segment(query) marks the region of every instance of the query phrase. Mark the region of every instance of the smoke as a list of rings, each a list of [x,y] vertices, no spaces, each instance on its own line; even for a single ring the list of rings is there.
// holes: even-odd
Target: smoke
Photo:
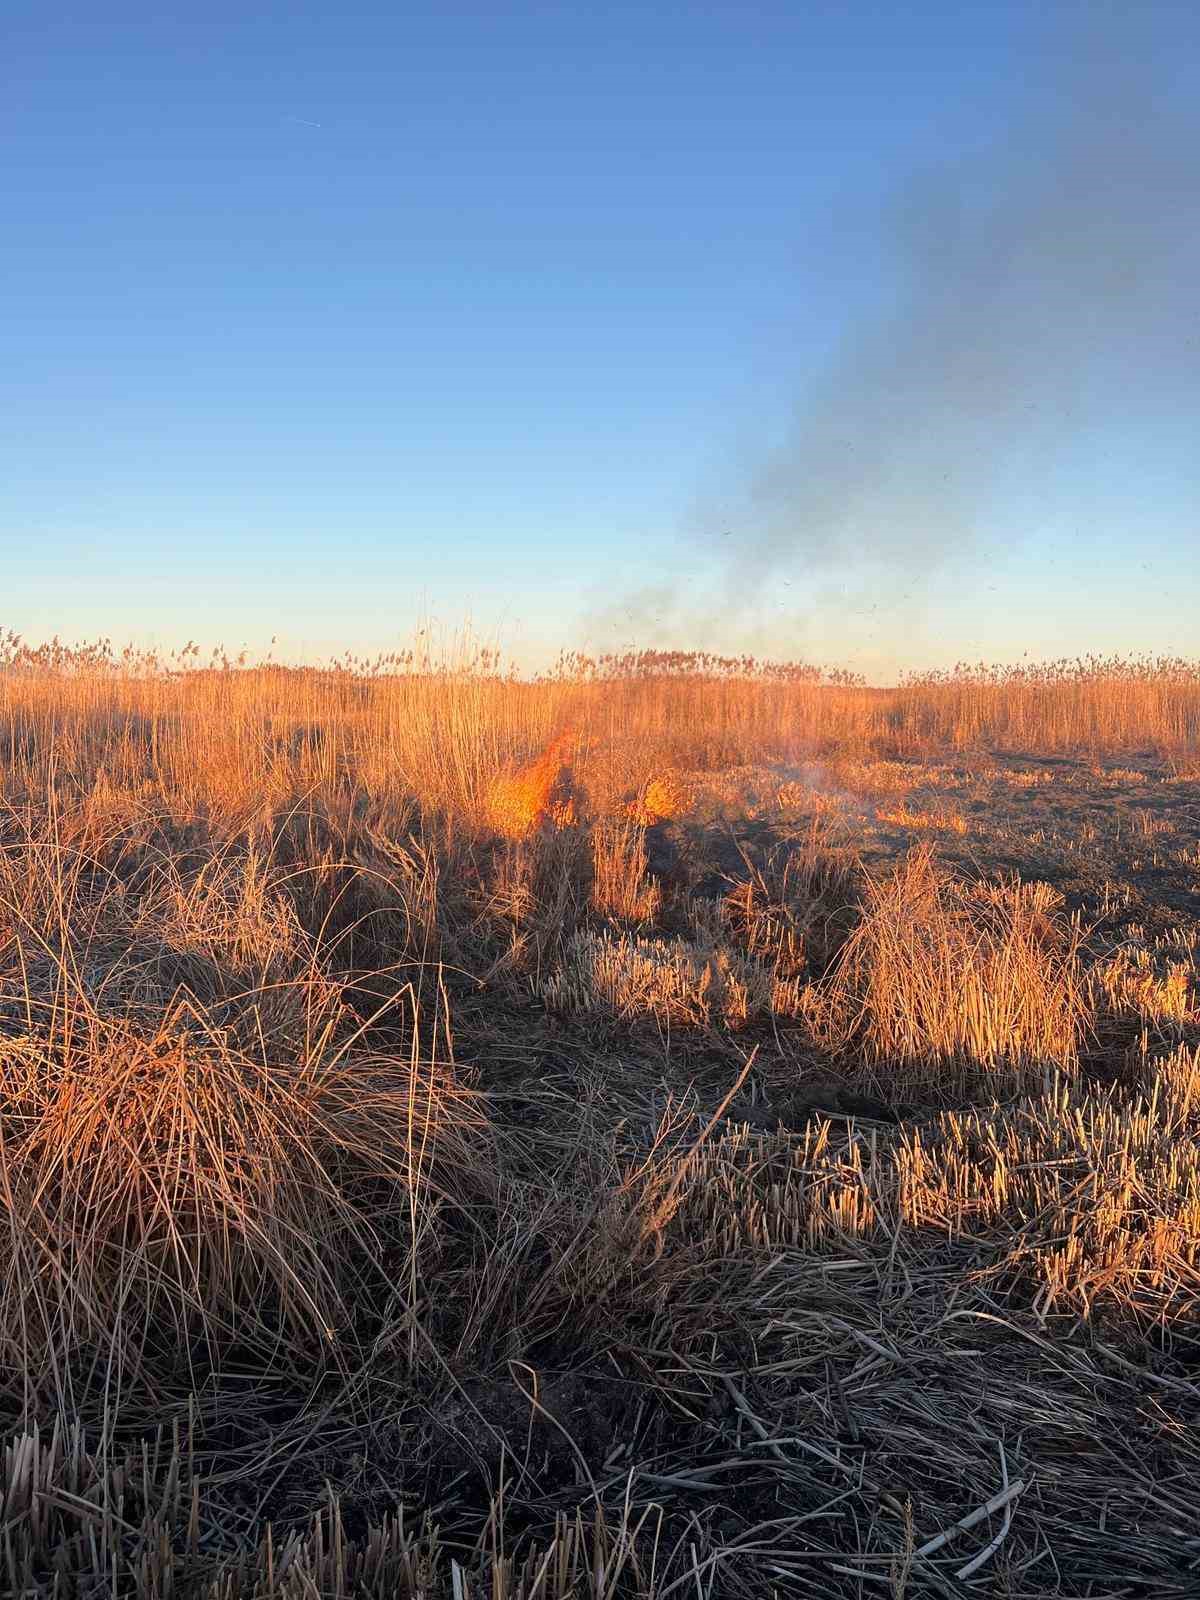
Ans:
[[[814,604],[912,589],[949,562],[974,555],[995,511],[1052,500],[1094,449],[1108,451],[1105,469],[1134,477],[1146,468],[1137,455],[1163,413],[1195,412],[1200,392],[1197,286],[1200,282],[1200,123],[1162,58],[1153,63],[1088,12],[1089,33],[1050,77],[991,146],[900,182],[878,227],[876,245],[886,308],[858,321],[802,396],[787,442],[699,519],[688,562],[701,568],[690,595],[652,585],[605,609],[607,624],[647,633],[688,631],[699,639],[727,637],[730,601],[762,636],[765,594]]]

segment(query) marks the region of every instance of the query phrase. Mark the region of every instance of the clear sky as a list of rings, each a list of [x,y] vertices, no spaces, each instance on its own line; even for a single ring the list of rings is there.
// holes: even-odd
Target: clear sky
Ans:
[[[994,4],[428,4],[16,4],[0,15],[4,196],[0,214],[0,623],[32,638],[101,636],[172,646],[190,637],[296,657],[391,648],[425,616],[473,623],[530,660],[563,646],[666,643],[811,656],[888,676],[899,665],[1107,650],[1200,650],[1200,7]]]

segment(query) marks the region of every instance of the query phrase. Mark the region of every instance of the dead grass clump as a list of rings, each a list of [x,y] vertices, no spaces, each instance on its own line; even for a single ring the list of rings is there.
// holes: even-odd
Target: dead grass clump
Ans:
[[[847,1136],[845,1127],[820,1116],[812,1118],[801,1137],[785,1132],[765,1135],[735,1124],[705,1146],[695,1162],[680,1219],[689,1234],[709,1239],[713,1250],[731,1258],[752,1250],[768,1257],[781,1250],[825,1253],[850,1239],[868,1239],[891,1217],[893,1186],[889,1145],[867,1137]]]
[[[456,1195],[472,1194],[488,1167],[484,1151],[471,1149],[482,1118],[475,1100],[456,1085],[447,1050],[448,1022],[410,988],[391,1002],[388,1055],[369,1050],[342,983],[301,924],[280,873],[254,847],[195,843],[173,857],[138,836],[106,864],[70,844],[72,821],[51,808],[8,813],[9,842],[0,855],[0,1364],[9,1402],[24,1410],[50,1398],[95,1415],[112,1392],[134,1410],[165,1385],[183,1393],[227,1351],[254,1352],[266,1370],[336,1359],[335,1335],[396,1292],[389,1273],[403,1271],[432,1213],[435,1175],[452,1154]]]
[[[867,760],[844,759],[837,763],[834,788],[848,790],[858,795],[895,794],[909,792],[924,778],[925,770],[910,763],[884,759]]]
[[[366,828],[355,852],[355,860],[365,877],[364,888],[379,901],[381,907],[399,911],[404,920],[404,945],[427,954],[438,950],[440,926],[439,911],[444,892],[441,855],[435,846],[417,831],[397,836]]]
[[[935,830],[964,835],[969,831],[969,823],[961,813],[941,808],[923,811],[905,805],[888,809],[881,809],[876,812],[876,821],[909,830]]]
[[[309,1055],[286,1065],[272,1059],[268,1040],[257,1055],[233,1049],[221,1031],[183,1002],[157,1020],[117,1022],[76,1006],[33,1033],[7,1037],[0,1052],[0,1347],[4,1367],[23,1384],[69,1394],[79,1366],[93,1355],[129,1401],[157,1378],[193,1379],[192,1362],[204,1368],[230,1347],[258,1351],[266,1360],[313,1360],[350,1321],[357,1297],[392,1292],[380,1276],[389,1249],[399,1270],[428,1201],[431,1168],[451,1150],[468,1161],[464,1133],[480,1117],[448,1077],[414,1060],[407,1066],[325,1047],[329,1020],[312,1015]]]
[[[751,957],[764,963],[779,977],[798,978],[808,974],[808,959],[805,936],[806,922],[787,901],[773,898],[759,873],[753,872],[750,876],[734,885],[723,898],[717,925],[739,940]]]
[[[862,920],[840,955],[832,994],[844,1046],[861,1052],[879,1082],[912,1076],[913,1069],[956,1067],[1022,1076],[1074,1064],[1088,1019],[1086,986],[1079,959],[1080,929],[1063,914],[1061,898],[1045,884],[982,885],[956,879],[939,866],[928,847],[917,847],[893,874],[867,882]]]
[[[182,871],[171,857],[154,862],[130,908],[129,927],[131,937],[150,948],[156,940],[167,954],[213,962],[240,987],[253,980],[277,981],[293,974],[308,944],[292,901],[283,890],[280,874],[257,849],[211,851],[195,869]]]
[[[1047,787],[1055,782],[1055,772],[1045,769],[1006,769],[997,769],[995,778],[1009,788],[1025,791]],[[1138,775],[1126,774],[1126,780],[1140,781]]]
[[[1156,953],[1141,944],[1125,945],[1093,968],[1092,979],[1099,991],[1098,1002],[1117,1016],[1131,1016],[1154,1028],[1176,1029],[1196,1019],[1200,1009],[1200,1001],[1194,991],[1196,972],[1191,962],[1174,960],[1164,962],[1156,958]]]
[[[849,929],[858,892],[860,869],[856,855],[838,844],[830,826],[817,818],[805,834],[779,842],[758,856],[742,849],[742,871],[721,900],[719,920],[708,931],[716,938],[718,928],[738,941],[751,957],[768,965],[777,978],[791,980],[807,975],[812,965],[821,972]]]
[[[261,850],[243,841],[216,842],[194,826],[177,826],[169,816],[152,815],[133,803],[107,850],[91,837],[92,819],[42,805],[9,812],[7,843],[0,845],[0,1019],[11,1014],[32,1030],[47,1026],[56,1008],[77,1006],[113,1020],[164,1012],[182,996],[194,1007],[220,1014],[222,1027],[256,1038],[273,1033],[286,1014],[297,1037],[303,1030],[305,1005],[329,1003],[329,982],[287,887],[287,876]]]
[[[598,820],[591,828],[592,874],[592,906],[601,915],[640,925],[651,923],[662,909],[663,888],[649,876],[645,826],[632,821],[618,818]]]
[[[662,1022],[704,1027],[718,1020],[736,1028],[756,1017],[795,1014],[799,1004],[798,985],[777,981],[767,967],[719,946],[579,931],[566,943],[560,967],[537,986],[540,997],[553,1008],[575,1014],[607,1014],[624,1021],[647,1016]]]

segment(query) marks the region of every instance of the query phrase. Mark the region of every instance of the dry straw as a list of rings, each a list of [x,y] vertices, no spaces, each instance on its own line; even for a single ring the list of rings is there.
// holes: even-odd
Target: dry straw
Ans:
[[[1012,672],[968,669],[881,689],[803,668],[663,653],[571,661],[528,682],[473,645],[303,671],[8,643],[0,654],[0,1397],[9,1430],[0,1467],[0,1588],[35,1600],[350,1600],[677,1600],[681,1597],[1190,1594],[1200,1559],[1200,1394],[1193,1372],[1200,1279],[1200,1069],[1195,956],[1186,939],[1094,932],[1045,884],[946,866],[927,845],[891,862],[857,860],[854,829],[891,826],[862,799],[870,780],[911,830],[972,850],[955,750],[1156,751],[1183,786],[1200,737],[1200,674],[1191,663],[1087,661]],[[908,804],[904,774],[929,753],[952,802]],[[1148,854],[1166,835],[1148,814],[1135,837]],[[1028,760],[1012,786],[1048,787]]]

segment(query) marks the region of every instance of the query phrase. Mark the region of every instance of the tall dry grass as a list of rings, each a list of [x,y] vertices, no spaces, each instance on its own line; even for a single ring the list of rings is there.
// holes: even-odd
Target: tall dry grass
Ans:
[[[1040,668],[972,669],[908,679],[895,689],[879,689],[806,670],[650,654],[592,662],[573,657],[534,681],[519,678],[489,654],[463,646],[443,660],[415,658],[316,670],[228,665],[202,669],[185,660],[114,656],[105,647],[30,650],[11,638],[0,652],[0,745],[6,786],[43,792],[51,768],[83,790],[102,780],[122,791],[152,785],[184,802],[239,820],[300,794],[352,789],[387,805],[418,795],[423,806],[474,826],[489,826],[497,776],[537,760],[566,729],[576,730],[577,775],[603,811],[673,790],[654,815],[678,813],[672,773],[765,761],[798,762],[828,753],[905,753],[931,747],[1192,751],[1200,741],[1200,664],[1180,661],[1089,660]]]
[[[480,1110],[456,1076],[437,988],[402,987],[364,1017],[296,909],[293,871],[260,855],[249,841],[213,840],[149,802],[97,785],[71,813],[55,788],[40,802],[7,802],[0,817],[0,1396],[27,1415],[50,1403],[94,1417],[120,1405],[131,1416],[167,1394],[201,1387],[227,1357],[316,1369],[341,1359],[337,1343],[370,1305],[396,1302],[414,1272],[448,1162],[460,1197],[486,1186],[487,1150]]]
[[[913,849],[895,871],[867,882],[862,917],[841,953],[830,996],[845,1043],[882,1080],[895,1073],[903,1083],[921,1069],[951,1092],[962,1092],[956,1068],[1016,1080],[1074,1066],[1091,1016],[1086,976],[1080,957],[1083,929],[1063,913],[1062,897],[1045,883],[974,884],[946,873],[927,844]]]

